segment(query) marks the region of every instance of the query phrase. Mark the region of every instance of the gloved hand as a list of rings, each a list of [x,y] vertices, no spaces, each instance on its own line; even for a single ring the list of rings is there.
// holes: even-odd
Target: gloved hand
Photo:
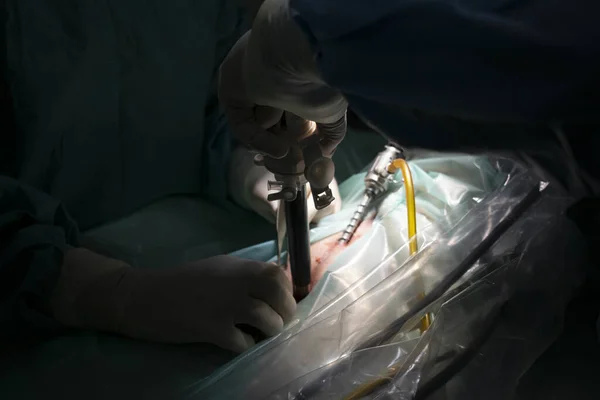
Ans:
[[[244,147],[239,147],[233,151],[229,168],[229,193],[236,203],[259,214],[270,222],[275,223],[280,202],[267,200],[268,192],[268,182],[276,180],[274,174],[270,172],[263,166],[255,166],[254,161],[254,154]],[[321,210],[316,209],[308,183],[307,192],[308,223],[317,222],[324,217],[339,211],[342,205],[342,201],[335,178],[329,185],[335,200],[327,207]],[[304,138],[314,133],[315,129],[314,123],[309,124],[286,112],[286,119],[287,125],[285,131],[280,133],[289,137]]]
[[[253,160],[254,154],[247,149],[239,146],[232,154],[229,172],[229,193],[235,202],[244,208],[252,210],[267,220],[272,223],[276,223],[276,217],[280,202],[276,201],[267,201],[268,192],[268,181],[275,181],[274,174],[270,172],[263,166],[255,166]],[[315,223],[327,216],[338,212],[341,208],[342,202],[337,181],[334,179],[329,186],[335,199],[330,205],[321,210],[317,210],[314,204],[310,190],[310,186],[307,183],[307,199],[308,223]]]
[[[338,91],[329,87],[320,79],[312,51],[303,33],[291,17],[288,0],[265,0],[254,21],[252,29],[237,42],[221,65],[219,81],[219,96],[235,136],[243,143],[260,152],[276,158],[284,157],[289,148],[287,142],[270,129],[281,120],[283,110],[288,111],[306,120],[316,122],[318,132],[321,136],[321,145],[324,155],[331,155],[346,133],[346,101]]]
[[[130,267],[124,263],[104,257],[83,249],[72,249],[66,253],[62,274],[52,300],[55,317],[68,326],[102,330],[122,334],[131,338],[168,343],[184,343],[201,342],[210,343],[239,353],[254,345],[254,339],[238,327],[244,325],[254,327],[268,336],[276,334],[282,330],[284,323],[292,318],[296,306],[293,298],[291,285],[283,270],[278,266],[226,256],[218,256],[195,262],[178,268],[145,270]]]

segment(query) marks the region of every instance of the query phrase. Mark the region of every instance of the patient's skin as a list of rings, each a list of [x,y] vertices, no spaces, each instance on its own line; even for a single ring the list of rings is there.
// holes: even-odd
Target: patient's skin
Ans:
[[[311,290],[322,277],[327,269],[339,254],[343,251],[345,247],[353,243],[361,237],[371,228],[374,219],[369,219],[364,221],[363,221],[356,231],[349,243],[345,244],[339,244],[338,241],[342,234],[342,232],[332,235],[312,244],[311,247]],[[291,281],[291,274],[289,260],[286,269],[286,273]]]

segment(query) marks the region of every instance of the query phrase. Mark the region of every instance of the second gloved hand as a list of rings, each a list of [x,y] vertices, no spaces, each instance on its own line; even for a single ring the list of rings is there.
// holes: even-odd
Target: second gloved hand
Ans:
[[[319,75],[312,50],[303,32],[293,20],[288,0],[265,0],[254,21],[252,29],[237,42],[221,65],[219,81],[219,96],[233,132],[238,139],[255,150],[275,158],[284,157],[289,148],[288,142],[269,129],[280,121],[285,110],[306,120],[316,122],[322,150],[325,156],[331,155],[346,133],[346,112],[347,104],[340,92],[324,83]]]
[[[253,327],[268,336],[273,336],[282,330],[285,322],[289,322],[295,312],[295,302],[292,296],[292,289],[279,266],[227,256],[218,256],[191,263],[180,268],[152,270],[132,270],[129,277],[125,277],[122,288],[129,293],[120,323],[120,330],[129,337],[172,343],[208,342],[233,351],[241,352],[254,345],[254,339],[240,328],[244,325]]]
[[[223,348],[241,353],[255,344],[254,338],[239,327],[248,325],[268,336],[278,334],[294,315],[296,305],[292,295],[291,284],[279,266],[227,256],[218,256],[190,263],[181,267],[149,270],[134,268],[83,249],[74,249],[66,256],[61,278],[54,297],[55,315],[61,322],[74,327],[103,330],[121,334],[136,339],[168,343],[211,343]]]

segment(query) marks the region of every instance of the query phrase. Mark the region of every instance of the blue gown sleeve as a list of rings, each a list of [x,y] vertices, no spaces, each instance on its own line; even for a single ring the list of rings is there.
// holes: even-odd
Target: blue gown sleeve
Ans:
[[[52,319],[48,306],[48,299],[59,277],[63,252],[68,245],[77,246],[77,227],[58,201],[37,190],[6,176],[0,176],[0,340],[3,344],[11,340],[27,340],[62,331],[62,327]]]
[[[290,0],[295,20],[307,34],[315,50],[323,80],[346,95],[352,109],[403,145],[455,150],[459,147],[510,147],[519,142],[533,144],[549,135],[548,130],[539,127],[555,123],[585,123],[597,120],[600,106],[600,79],[597,73],[600,62],[600,26],[596,21],[600,6],[588,0],[561,1],[523,0],[348,0],[341,6],[336,0]]]

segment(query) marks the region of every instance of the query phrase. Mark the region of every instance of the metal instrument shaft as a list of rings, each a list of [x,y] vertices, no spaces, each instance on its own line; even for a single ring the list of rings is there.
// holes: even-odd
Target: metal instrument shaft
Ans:
[[[343,233],[341,238],[338,241],[341,243],[348,243],[355,233],[357,229],[364,220],[368,211],[371,202],[375,196],[373,192],[367,190],[363,196],[363,197],[346,228]]]
[[[288,244],[288,253],[294,289],[294,296],[298,302],[308,295],[310,289],[311,277],[311,268],[309,230],[307,215],[307,205],[306,190],[304,184],[298,190],[296,198],[292,201],[283,201],[287,228]]]

